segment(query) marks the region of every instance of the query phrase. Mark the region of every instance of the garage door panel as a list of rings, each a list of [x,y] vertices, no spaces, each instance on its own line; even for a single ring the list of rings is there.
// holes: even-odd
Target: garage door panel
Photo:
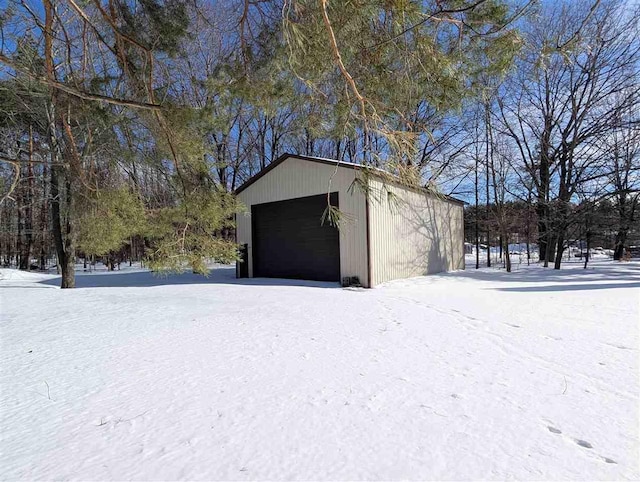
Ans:
[[[327,198],[325,194],[289,200],[262,204],[252,206],[253,258],[254,277],[271,277],[333,281],[340,281],[339,234],[337,229],[326,222],[322,225],[322,217],[327,205]],[[338,207],[338,192],[330,195],[332,205]]]

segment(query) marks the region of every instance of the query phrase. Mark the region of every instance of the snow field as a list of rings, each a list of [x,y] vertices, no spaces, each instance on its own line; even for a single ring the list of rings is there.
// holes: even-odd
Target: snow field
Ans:
[[[509,274],[495,270],[472,270],[392,282],[372,290],[338,288],[334,284],[277,280],[235,280],[233,269],[217,269],[208,280],[192,275],[156,278],[144,271],[79,276],[77,290],[58,290],[56,277],[0,270],[0,424],[0,479],[113,480],[230,480],[535,479],[639,479],[639,380],[640,263],[595,262],[587,271],[574,264],[559,272],[534,266]]]

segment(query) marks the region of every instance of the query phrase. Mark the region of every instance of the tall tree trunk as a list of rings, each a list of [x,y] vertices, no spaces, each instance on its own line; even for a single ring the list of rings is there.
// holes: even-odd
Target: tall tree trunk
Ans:
[[[24,240],[22,248],[21,261],[20,269],[30,271],[31,263],[31,258],[33,242],[33,207],[34,191],[33,185],[34,181],[33,160],[33,134],[32,127],[29,125],[29,161],[27,165],[26,194],[23,198],[25,202],[24,223],[23,221],[24,231]]]
[[[550,181],[550,173],[549,144],[549,135],[551,129],[548,117],[545,117],[545,130],[542,139],[539,164],[539,183],[537,191],[537,203],[536,207],[538,219],[538,230],[539,260],[545,262],[545,267],[548,266],[549,256],[550,251],[548,245],[550,237],[550,208],[549,203]]]
[[[73,238],[74,232],[68,214],[66,221],[61,212],[61,199],[63,195],[67,202],[67,210],[71,210],[71,196],[72,196],[70,183],[65,178],[65,184],[66,192],[61,192],[60,186],[61,184],[60,174],[65,177],[66,173],[64,169],[58,166],[51,167],[51,190],[52,200],[51,204],[52,226],[53,235],[58,261],[62,276],[61,283],[61,288],[75,288],[75,254]]]
[[[56,89],[50,88],[50,100],[47,106],[47,123],[51,154],[51,211],[52,231],[58,259],[58,264],[62,275],[61,288],[75,288],[75,244],[74,240],[75,234],[71,220],[73,215],[72,194],[69,170],[62,166],[62,160],[61,149],[58,140],[56,122]],[[42,0],[45,12],[45,19],[44,38],[45,42],[44,55],[46,76],[48,80],[55,81],[55,73],[53,59],[53,29],[54,9],[51,0]],[[61,211],[61,202],[65,202],[65,216]],[[64,182],[64,192],[60,189]]]
[[[475,268],[479,269],[480,265],[479,240],[479,208],[478,201],[479,203],[478,180],[478,157],[476,154],[475,167],[475,218],[474,222],[475,238],[476,264]]]
[[[24,187],[24,183],[21,181],[16,190],[16,200],[15,204],[17,213],[17,225],[16,248],[16,267],[23,269],[23,246],[24,224],[24,217],[23,210],[25,202]],[[20,175],[22,175],[22,165],[19,169]]]
[[[613,259],[618,261],[622,259],[624,254],[624,246],[625,246],[629,229],[628,216],[626,202],[626,194],[619,195],[618,206],[619,217],[620,219],[618,229],[615,236],[614,247],[614,254]]]
[[[507,272],[511,272],[512,268],[511,260],[509,250],[509,238],[507,233],[503,231],[502,240],[503,238],[504,247],[504,251],[505,267]]]
[[[44,181],[42,184],[42,196],[43,200],[41,210],[40,220],[41,237],[40,268],[42,271],[46,270],[48,252],[47,248],[48,244],[47,242],[48,222],[48,199],[47,180],[49,179],[47,170],[47,166],[45,162],[42,171],[42,178]]]
[[[61,283],[61,288],[75,288],[75,230],[72,222],[74,210],[72,188],[69,169],[62,165],[60,150],[57,136],[53,102],[48,107],[48,121],[49,139],[51,147],[50,190],[51,196],[51,218],[52,232],[60,271],[62,276]]]
[[[486,176],[485,180],[486,188],[486,214],[485,218],[486,222],[487,246],[487,267],[491,267],[491,255],[490,248],[491,246],[489,221],[490,205],[489,171],[490,170],[489,163],[489,114],[489,108],[487,104],[485,104],[485,146],[486,168]]]
[[[554,265],[554,269],[561,269],[562,257],[564,250],[564,245],[566,233],[566,229],[562,227],[557,234],[556,249]]]
[[[539,196],[536,208],[538,223],[538,237],[539,257],[539,261],[547,261],[547,255],[548,225],[548,207],[545,205],[547,201],[541,201]]]
[[[591,237],[591,233],[590,224],[588,216],[586,217],[585,223],[586,231],[585,229],[586,247],[586,253],[585,260],[583,268],[586,269],[589,261],[590,251]]]
[[[628,234],[628,228],[620,228],[616,233],[615,237],[614,248],[614,252],[613,259],[619,261],[623,259],[624,253],[624,248]]]
[[[529,197],[526,208],[526,244],[527,264],[529,267],[530,263],[531,254],[530,249],[530,224],[531,197]]]
[[[10,248],[11,242],[12,242],[10,234],[10,218],[8,206],[7,201],[0,206],[0,238],[3,240],[0,244],[0,264],[3,266],[7,266],[7,259]]]
[[[570,208],[570,203],[571,197],[569,189],[565,181],[566,173],[565,165],[568,162],[565,156],[560,156],[560,176],[561,176],[559,189],[558,200],[555,207],[554,214],[556,235],[557,235],[554,269],[560,269],[562,261],[562,257],[564,250],[564,245],[568,235],[569,218],[571,213]]]
[[[543,265],[545,268],[548,267],[549,261],[552,257],[552,252],[554,244],[553,245],[554,241],[552,237],[552,232],[548,231],[545,237],[545,251],[543,257],[544,264]]]
[[[3,225],[3,219],[5,219],[4,214],[2,211],[2,206],[0,206],[0,267],[3,263],[3,258],[5,251],[4,247],[5,243],[5,237],[3,233],[4,232],[6,232]]]
[[[64,261],[61,265],[62,280],[61,281],[61,288],[66,289],[71,288],[75,288],[75,258],[67,255]]]

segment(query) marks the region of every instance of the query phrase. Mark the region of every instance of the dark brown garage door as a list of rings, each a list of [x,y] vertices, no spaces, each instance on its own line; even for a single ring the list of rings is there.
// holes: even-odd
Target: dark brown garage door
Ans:
[[[330,225],[328,221],[322,222],[322,216],[327,206],[327,198],[326,194],[283,201],[253,205],[251,210],[252,220],[253,268],[254,276],[261,277],[287,278],[326,281],[340,281],[339,232],[337,228]],[[330,194],[331,205],[338,206],[338,192]]]

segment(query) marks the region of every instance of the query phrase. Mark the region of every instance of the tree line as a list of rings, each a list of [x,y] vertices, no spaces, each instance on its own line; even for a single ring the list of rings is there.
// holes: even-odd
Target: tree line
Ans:
[[[615,232],[613,243],[614,259],[622,259],[632,228],[636,226],[640,184],[640,138],[638,8],[627,2],[562,2],[545,6],[534,20],[523,25],[521,32],[524,44],[509,74],[494,83],[489,82],[481,103],[477,104],[472,128],[482,134],[476,135],[475,168],[483,167],[487,219],[481,220],[487,232],[494,230],[506,252],[506,263],[509,270],[509,244],[515,226],[522,222],[520,206],[524,205],[529,221],[534,221],[539,258],[546,268],[550,263],[558,270],[569,243],[582,229],[587,240],[596,233],[590,227],[605,213],[609,231]],[[475,180],[475,205],[478,205],[478,190],[483,182]],[[637,226],[633,236],[638,240]]]

